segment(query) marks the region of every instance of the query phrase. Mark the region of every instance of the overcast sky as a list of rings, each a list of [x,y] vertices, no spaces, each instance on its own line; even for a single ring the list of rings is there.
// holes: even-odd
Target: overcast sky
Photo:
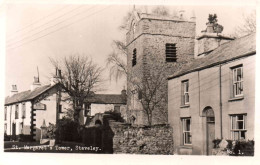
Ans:
[[[54,72],[54,67],[50,64],[49,57],[59,59],[74,53],[78,53],[92,58],[94,62],[105,68],[105,60],[107,56],[112,50],[111,44],[113,40],[125,40],[125,31],[120,31],[118,27],[122,24],[123,18],[127,13],[133,9],[133,4],[119,5],[82,5],[76,4],[72,5],[58,4],[21,4],[15,3],[13,4],[8,4],[6,15],[6,46],[5,89],[6,95],[9,95],[10,88],[12,84],[16,84],[19,91],[29,90],[34,78],[32,77],[37,76],[37,65],[40,73],[40,79],[42,84],[48,84],[52,73]],[[254,6],[248,6],[246,5],[238,6],[172,6],[168,5],[171,14],[177,10],[184,9],[186,18],[190,18],[194,11],[197,19],[197,36],[200,31],[205,29],[207,20],[208,14],[212,13],[216,13],[220,24],[224,26],[224,34],[232,34],[236,26],[240,26],[243,21],[243,16],[247,15],[254,10]],[[107,80],[103,88],[107,89],[101,93],[120,93],[125,84],[125,79],[118,82],[109,82],[108,69],[105,69],[102,79]],[[155,6],[147,6],[148,12]],[[137,6],[136,8],[144,9],[144,6]]]

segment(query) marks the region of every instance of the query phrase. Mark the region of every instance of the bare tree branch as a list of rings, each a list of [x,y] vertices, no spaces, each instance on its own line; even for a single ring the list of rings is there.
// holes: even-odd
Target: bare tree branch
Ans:
[[[72,101],[74,113],[74,119],[77,123],[79,120],[79,113],[82,109],[85,99],[86,99],[92,95],[94,90],[97,88],[102,81],[101,78],[102,68],[93,63],[91,59],[90,61],[87,56],[80,56],[79,54],[75,54],[60,60],[57,60],[50,58],[50,60],[53,66],[58,69],[61,70],[61,75],[58,75],[57,80],[58,82],[61,86],[64,92],[68,94],[70,96],[65,98],[62,100],[68,101]]]

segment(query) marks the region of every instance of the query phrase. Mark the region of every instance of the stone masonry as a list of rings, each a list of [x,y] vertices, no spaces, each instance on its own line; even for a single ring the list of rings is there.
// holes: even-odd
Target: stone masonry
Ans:
[[[110,122],[110,127],[114,135],[113,140],[113,153],[122,154],[122,153],[137,154],[153,154],[172,155],[173,153],[173,140],[172,135],[173,131],[171,127],[167,125],[160,125],[149,127],[134,127],[120,123],[116,122]]]
[[[159,105],[153,113],[152,124],[160,124],[167,123],[167,77],[184,64],[188,62],[193,58],[194,52],[195,29],[196,25],[195,22],[191,21],[177,20],[173,18],[155,16],[146,14],[137,13],[136,14],[134,10],[130,27],[126,37],[127,53],[128,53],[127,62],[127,66],[128,72],[136,77],[136,78],[141,79],[148,74],[153,72],[157,72],[161,68],[165,67],[166,69],[160,74],[164,75],[165,79],[162,86],[162,90],[157,92],[162,92],[161,94],[163,98]],[[136,106],[131,105],[133,104],[131,93],[133,91],[133,87],[131,83],[128,75],[127,90],[128,95],[127,102],[127,109],[131,115],[137,118],[134,124],[147,124],[147,118],[140,103]],[[166,48],[166,43],[171,43],[176,44],[177,54],[177,62],[166,62],[166,53],[165,55]],[[137,62],[135,66],[132,66],[132,62],[133,54],[134,49],[136,49],[136,56]],[[163,111],[164,113],[160,113]]]

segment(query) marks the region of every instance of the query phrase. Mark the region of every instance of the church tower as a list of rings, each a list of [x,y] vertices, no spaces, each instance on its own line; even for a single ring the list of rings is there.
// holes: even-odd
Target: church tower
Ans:
[[[160,90],[156,91],[158,96],[162,96],[160,103],[155,108],[152,115],[152,124],[160,124],[167,123],[167,77],[184,64],[194,57],[194,45],[196,26],[194,16],[189,20],[185,20],[182,12],[180,16],[167,17],[137,12],[134,8],[128,27],[128,31],[126,35],[127,57],[127,67],[128,71],[127,86],[127,108],[129,120],[132,124],[144,125],[147,124],[147,116],[143,109],[143,105],[140,99],[145,99],[141,96],[140,92],[135,89],[132,79],[139,79],[139,81],[143,81],[145,76],[150,76],[150,80],[157,77],[151,75],[164,75],[163,83],[160,83]]]

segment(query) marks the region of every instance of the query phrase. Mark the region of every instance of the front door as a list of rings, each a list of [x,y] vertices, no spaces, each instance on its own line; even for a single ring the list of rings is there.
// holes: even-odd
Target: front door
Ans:
[[[215,124],[214,117],[207,117],[207,155],[212,155],[212,149],[214,148],[214,144],[213,141],[215,138]]]
[[[12,140],[16,140],[16,123],[12,123]]]

